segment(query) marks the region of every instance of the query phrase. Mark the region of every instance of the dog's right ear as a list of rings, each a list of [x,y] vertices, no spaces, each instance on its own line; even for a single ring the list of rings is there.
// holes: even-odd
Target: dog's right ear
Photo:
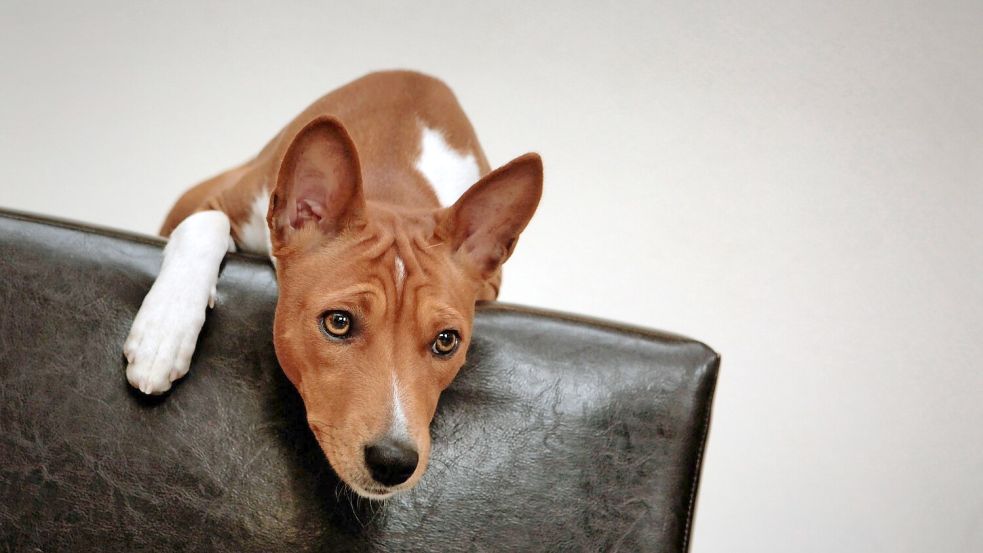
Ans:
[[[365,209],[360,166],[355,146],[348,133],[339,121],[333,117],[323,116],[315,119],[302,128],[293,139],[286,151],[281,162],[267,217],[274,251],[285,245],[292,235],[300,230],[315,231],[329,237],[338,235],[362,220]]]

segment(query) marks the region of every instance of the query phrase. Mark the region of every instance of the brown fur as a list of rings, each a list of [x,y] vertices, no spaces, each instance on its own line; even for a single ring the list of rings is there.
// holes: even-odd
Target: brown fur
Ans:
[[[478,163],[480,175],[486,174],[490,168],[473,129],[451,90],[441,81],[419,73],[404,71],[390,71],[370,74],[323,96],[294,119],[249,162],[197,185],[182,196],[165,219],[159,234],[167,237],[184,218],[199,210],[218,209],[228,213],[233,222],[233,237],[238,238],[236,222],[243,222],[249,217],[250,203],[265,185],[271,191],[279,164],[292,138],[309,122],[319,116],[330,115],[341,121],[356,145],[363,170],[365,199],[409,207],[439,208],[436,196],[429,184],[413,167],[420,153],[419,126],[421,122],[431,128],[441,129],[448,144],[463,154],[473,153]]]
[[[430,448],[429,429],[439,395],[449,385],[463,363],[471,335],[475,301],[497,296],[501,267],[538,204],[543,171],[538,156],[529,153],[492,173],[469,122],[448,87],[435,79],[408,71],[371,74],[321,98],[295,119],[251,161],[190,189],[171,211],[160,232],[166,237],[189,213],[217,209],[229,214],[234,239],[251,214],[252,201],[264,188],[272,192],[268,217],[280,291],[274,326],[274,340],[280,364],[305,401],[309,422],[333,467],[357,492],[379,495],[414,486],[424,471]],[[430,185],[414,166],[420,154],[420,123],[442,131],[450,147],[476,158],[482,178],[452,207],[442,209]],[[383,489],[370,478],[363,463],[363,448],[386,432],[392,418],[392,378],[399,382],[401,404],[421,462],[410,480],[394,489]],[[320,331],[319,319],[328,310],[350,311],[356,322],[353,337],[345,341],[331,340]],[[444,329],[456,329],[463,341],[454,356],[441,359],[429,350],[434,337]],[[395,273],[397,255],[406,267],[401,286]]]

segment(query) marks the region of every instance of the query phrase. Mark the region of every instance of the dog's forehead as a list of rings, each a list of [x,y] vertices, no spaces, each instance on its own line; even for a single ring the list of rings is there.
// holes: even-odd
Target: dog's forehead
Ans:
[[[450,249],[435,235],[436,221],[433,212],[406,212],[397,213],[386,210],[379,210],[373,214],[362,238],[357,245],[357,255],[365,261],[376,262],[380,271],[390,273],[395,281],[404,281],[409,275],[418,273],[435,276],[452,268],[450,261]]]
[[[299,259],[290,272],[302,276],[303,281],[312,287],[309,293],[319,294],[356,288],[370,290],[387,304],[408,302],[419,305],[431,299],[438,299],[446,303],[468,302],[467,293],[472,287],[467,277],[452,259],[450,248],[441,242],[423,225],[400,228],[374,223],[361,232],[324,245],[318,254]]]

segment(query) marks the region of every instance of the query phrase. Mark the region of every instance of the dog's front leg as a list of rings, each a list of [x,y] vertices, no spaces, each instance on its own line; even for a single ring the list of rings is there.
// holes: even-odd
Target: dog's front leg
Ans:
[[[124,354],[128,360],[127,379],[132,386],[147,394],[159,394],[169,390],[172,382],[184,376],[188,371],[199,333],[205,320],[206,308],[214,306],[218,272],[225,253],[234,249],[230,234],[230,220],[222,211],[202,211],[189,216],[175,228],[164,250],[160,272],[137,313],[124,346]]]

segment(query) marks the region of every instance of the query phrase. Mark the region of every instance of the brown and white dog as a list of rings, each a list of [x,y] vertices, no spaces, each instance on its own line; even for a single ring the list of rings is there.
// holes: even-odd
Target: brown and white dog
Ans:
[[[167,217],[160,234],[169,238],[159,275],[140,308],[124,346],[129,384],[148,394],[161,394],[187,373],[207,308],[214,306],[219,265],[227,251],[243,250],[272,256],[280,288],[274,323],[274,343],[279,363],[304,400],[310,426],[336,473],[361,496],[379,499],[415,486],[426,468],[430,449],[429,427],[440,395],[461,369],[470,340],[476,301],[497,298],[502,268],[537,207],[542,189],[542,164],[537,154],[526,154],[492,172],[472,128],[450,89],[438,80],[414,72],[394,71],[370,74],[324,96],[299,115],[252,160],[193,187],[182,196]]]

